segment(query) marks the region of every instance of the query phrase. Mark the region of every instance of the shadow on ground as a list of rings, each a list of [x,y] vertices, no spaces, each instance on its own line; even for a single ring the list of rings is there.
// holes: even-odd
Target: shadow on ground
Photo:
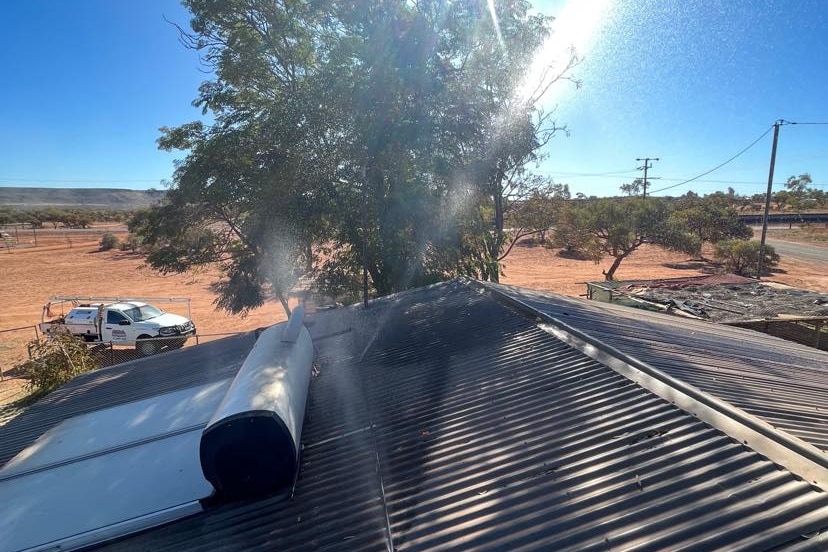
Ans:
[[[593,259],[589,255],[582,251],[575,249],[568,249],[564,248],[557,251],[557,256],[566,259],[582,261],[592,261]]]
[[[722,268],[720,264],[715,263],[702,259],[690,259],[685,261],[672,263],[663,263],[661,266],[672,269],[681,270],[694,270],[699,271],[705,274],[716,274],[722,272]]]

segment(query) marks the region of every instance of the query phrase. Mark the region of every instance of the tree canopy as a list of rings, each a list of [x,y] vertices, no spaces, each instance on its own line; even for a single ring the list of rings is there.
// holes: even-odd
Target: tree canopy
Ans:
[[[549,35],[552,18],[531,12],[529,2],[514,0],[495,1],[499,31],[495,29],[487,4],[479,0],[391,0],[330,3],[260,0],[187,0],[192,30],[180,29],[184,44],[199,51],[216,76],[202,84],[194,104],[213,115],[212,125],[196,122],[162,130],[160,148],[185,152],[164,203],[138,216],[131,226],[142,237],[150,265],[163,271],[182,271],[217,262],[224,270],[217,306],[242,313],[275,295],[287,309],[287,294],[299,274],[310,273],[334,292],[355,287],[363,260],[375,294],[385,294],[459,274],[498,279],[500,258],[510,237],[503,224],[511,206],[552,184],[533,177],[526,168],[561,127],[536,105],[548,87],[567,75],[576,58],[564,67],[547,67],[526,81],[535,53]]]
[[[670,249],[693,254],[698,254],[701,243],[698,237],[689,232],[685,226],[676,224],[670,220],[670,210],[666,201],[655,198],[607,198],[588,202],[570,211],[564,221],[557,227],[555,241],[560,247],[575,247],[584,251],[597,262],[606,254],[614,258],[611,267],[603,272],[607,280],[612,280],[622,261],[644,244],[651,243]]]
[[[620,190],[628,196],[636,196],[641,195],[643,188],[644,180],[639,178],[637,178],[632,181],[628,183],[625,183],[620,186]]]
[[[124,221],[130,218],[133,212],[129,211],[109,209],[88,209],[53,207],[42,209],[23,209],[6,206],[0,206],[0,224],[29,224],[35,227],[41,227],[45,224],[51,224],[55,230],[60,226],[71,228],[87,228],[94,222],[117,222]]]
[[[697,237],[700,242],[714,243],[725,240],[740,240],[749,239],[753,234],[751,228],[741,221],[733,203],[732,194],[712,194],[705,197],[691,196],[680,199],[674,206],[670,218],[673,224],[682,225]]]

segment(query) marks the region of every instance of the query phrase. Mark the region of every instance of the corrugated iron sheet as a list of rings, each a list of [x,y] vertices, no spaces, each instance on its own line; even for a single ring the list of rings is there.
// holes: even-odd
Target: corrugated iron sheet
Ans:
[[[750,450],[539,329],[532,319],[513,312],[465,284],[454,282],[376,302],[367,321],[354,318],[353,329],[318,341],[318,373],[312,381],[303,440],[302,469],[293,496],[218,506],[194,517],[111,544],[105,548],[132,550],[779,550],[789,546],[815,549],[828,526],[828,497]]]
[[[498,289],[515,297],[527,304],[667,373],[716,396],[824,450],[828,450],[828,353],[753,331],[604,303],[593,302],[498,285]]]
[[[684,277],[643,280],[609,281],[597,281],[588,283],[612,289],[635,288],[643,287],[648,288],[662,288],[681,289],[687,287],[733,284],[748,284],[757,282],[757,280],[733,274],[714,274],[708,275]]]

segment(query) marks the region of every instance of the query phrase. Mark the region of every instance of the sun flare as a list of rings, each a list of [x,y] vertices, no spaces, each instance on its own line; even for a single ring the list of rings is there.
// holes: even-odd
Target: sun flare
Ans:
[[[615,5],[615,0],[595,0],[587,2],[580,0],[568,0],[560,11],[552,25],[552,32],[542,47],[538,50],[519,90],[522,100],[535,99],[544,104],[553,103],[559,99],[566,87],[552,86],[539,98],[535,97],[545,81],[561,73],[566,67],[573,53],[580,58],[586,57],[601,29],[611,20]]]

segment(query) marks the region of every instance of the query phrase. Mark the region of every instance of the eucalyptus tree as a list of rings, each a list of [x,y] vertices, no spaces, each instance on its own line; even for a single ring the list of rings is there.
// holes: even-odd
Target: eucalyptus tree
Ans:
[[[622,261],[648,242],[667,249],[693,254],[699,254],[701,241],[683,225],[671,221],[669,207],[665,201],[657,198],[607,198],[589,202],[570,211],[566,219],[556,228],[555,243],[561,247],[574,246],[588,254],[597,264],[605,255],[613,258],[610,268],[602,272],[607,280],[612,280]]]
[[[526,164],[538,159],[538,150],[560,129],[535,105],[550,84],[564,75],[543,70],[528,95],[520,96],[517,83],[531,64],[532,55],[548,35],[552,19],[531,13],[529,3],[517,0],[495,2],[500,39],[486,2],[475,0],[387,0],[327,3],[304,0],[185,0],[192,15],[190,29],[178,28],[183,44],[198,51],[213,74],[201,86],[194,104],[211,115],[212,123],[195,122],[161,130],[160,148],[184,152],[164,201],[132,223],[149,250],[148,263],[162,271],[182,271],[217,263],[223,268],[218,307],[242,313],[274,295],[287,308],[287,294],[300,273],[314,274],[320,282],[352,287],[364,263],[375,293],[384,294],[462,273],[496,279],[506,234],[504,223],[510,201],[533,190]],[[492,217],[479,224],[480,214],[490,209]]]

